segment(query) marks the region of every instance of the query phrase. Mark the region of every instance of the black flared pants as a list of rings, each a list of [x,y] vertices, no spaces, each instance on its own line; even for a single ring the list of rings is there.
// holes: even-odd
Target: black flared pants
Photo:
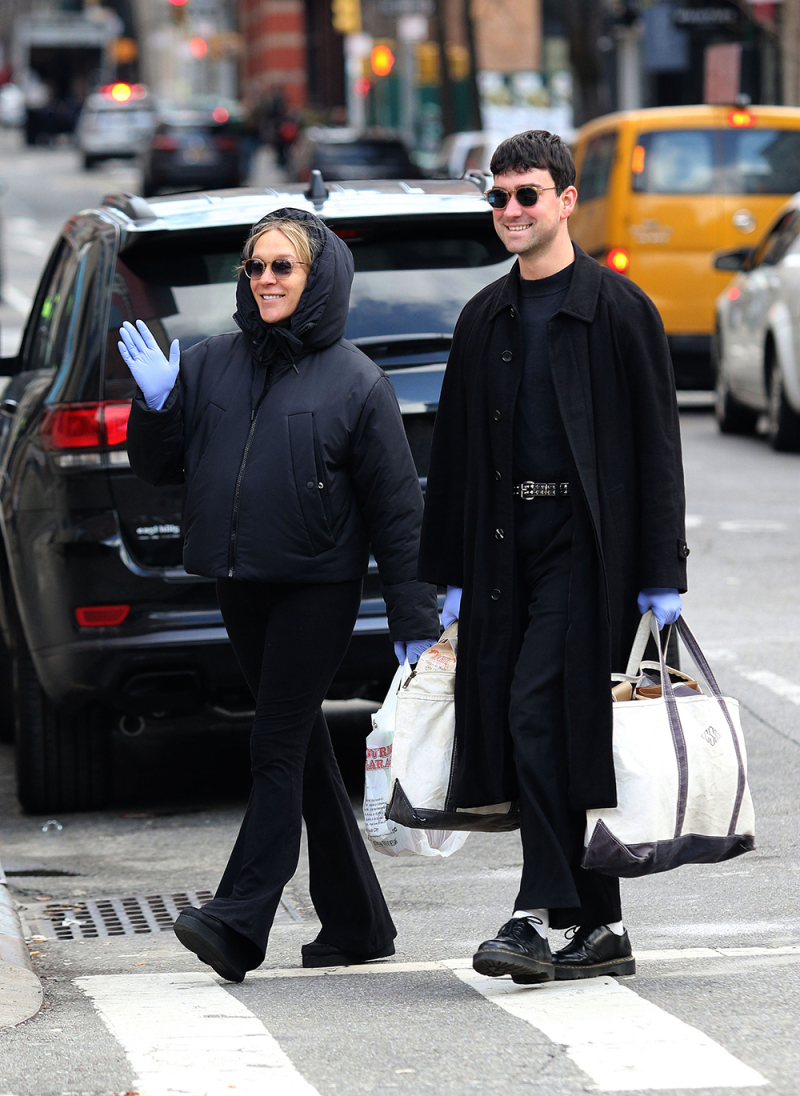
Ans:
[[[397,934],[358,826],[335,758],[321,704],[346,651],[360,604],[361,581],[320,585],[280,584],[218,579],[217,592],[226,630],[257,707],[251,735],[252,790],[240,832],[215,896],[204,908],[254,944],[262,961],[282,890],[295,873],[300,853],[302,818],[306,821],[309,858],[310,896],[322,924],[319,940],[356,954],[367,954],[385,947]]]
[[[621,920],[619,880],[580,868],[586,821],[585,812],[570,808],[568,796],[569,783],[564,694],[564,675],[573,534],[572,512],[570,498],[545,498],[517,504],[517,551],[524,595],[527,600],[527,626],[512,683],[509,715],[520,794],[523,873],[515,909],[548,908],[552,928],[565,928],[578,924],[589,928]]]

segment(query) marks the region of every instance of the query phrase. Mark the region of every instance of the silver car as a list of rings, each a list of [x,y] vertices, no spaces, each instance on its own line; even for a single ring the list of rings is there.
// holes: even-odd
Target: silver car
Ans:
[[[81,112],[76,131],[76,141],[83,158],[83,166],[88,171],[99,161],[111,158],[132,158],[142,152],[152,133],[155,125],[155,117],[152,99],[142,85],[130,85],[119,83],[102,88],[89,96]]]
[[[800,192],[784,206],[757,247],[719,253],[714,261],[717,269],[738,271],[737,276],[717,300],[716,357],[716,413],[720,430],[725,433],[753,434],[764,417],[773,448],[784,451],[800,451]]]

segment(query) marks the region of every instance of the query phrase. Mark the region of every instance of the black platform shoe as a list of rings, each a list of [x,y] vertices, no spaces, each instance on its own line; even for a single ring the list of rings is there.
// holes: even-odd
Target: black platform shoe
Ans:
[[[332,945],[315,940],[301,947],[302,967],[307,968],[356,965],[379,959],[387,958],[395,954],[395,944],[391,942],[383,948],[368,954],[361,954],[343,950]]]
[[[554,965],[548,941],[541,936],[535,926],[536,919],[532,917],[512,919],[502,926],[495,938],[482,942],[473,958],[473,967],[478,973],[490,977],[510,975],[516,984],[534,984],[554,980]]]
[[[566,946],[555,953],[553,959],[556,980],[582,979],[604,975],[634,975],[636,968],[627,931],[619,936],[604,925],[594,928],[580,927]]]
[[[181,912],[173,927],[173,931],[182,945],[197,955],[200,960],[210,966],[225,980],[242,983],[248,970],[255,968],[259,963],[256,946],[214,916],[194,907],[188,907]]]

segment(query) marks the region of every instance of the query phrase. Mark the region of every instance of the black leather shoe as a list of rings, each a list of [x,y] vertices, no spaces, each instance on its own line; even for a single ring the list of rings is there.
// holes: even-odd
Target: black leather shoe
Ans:
[[[620,937],[605,926],[591,928],[580,927],[566,946],[555,953],[553,959],[556,980],[582,979],[604,975],[634,975],[636,967],[627,930]]]
[[[520,984],[534,984],[554,980],[554,965],[548,941],[541,936],[535,927],[534,918],[512,918],[502,926],[495,938],[482,942],[473,958],[473,968],[479,973],[489,977],[511,976],[514,982]]]
[[[395,945],[391,942],[383,948],[368,954],[360,954],[341,950],[332,945],[316,941],[301,946],[302,966],[306,968],[356,965],[379,959],[387,958],[395,954]]]
[[[182,945],[197,955],[200,960],[210,966],[225,980],[242,983],[248,970],[256,968],[259,964],[256,946],[212,915],[193,907],[188,907],[181,912],[173,927],[173,931]]]

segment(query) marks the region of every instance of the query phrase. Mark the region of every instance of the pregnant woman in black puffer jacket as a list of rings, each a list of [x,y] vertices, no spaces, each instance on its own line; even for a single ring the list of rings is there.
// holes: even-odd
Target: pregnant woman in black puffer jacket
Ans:
[[[415,580],[422,497],[391,381],[371,360],[343,338],[354,265],[349,250],[315,215],[284,208],[258,221],[245,245],[236,294],[238,332],[210,338],[181,353],[176,341],[167,360],[142,322],[122,328],[120,348],[139,385],[128,426],[128,451],[135,474],[152,485],[186,483],[184,564],[188,572],[214,578],[225,627],[257,706],[251,737],[252,791],[240,832],[214,899],[201,910],[183,910],[174,928],[180,942],[227,979],[238,981],[262,962],[281,892],[298,867],[302,816],[307,826],[311,897],[322,926],[316,941],[303,946],[303,966],[354,963],[394,954],[395,929],[357,825],[335,759],[321,705],[346,650],[357,614],[370,544],[378,564],[394,649],[412,660],[439,635],[435,587]]]

